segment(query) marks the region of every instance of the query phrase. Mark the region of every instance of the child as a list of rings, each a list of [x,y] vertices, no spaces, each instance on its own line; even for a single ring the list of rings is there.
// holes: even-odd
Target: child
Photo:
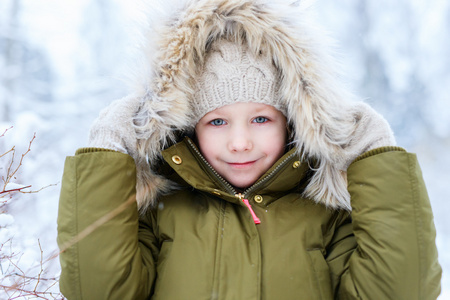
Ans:
[[[103,111],[91,129],[90,147],[78,150],[75,156],[66,158],[58,220],[58,241],[61,248],[61,291],[70,299],[434,299],[439,295],[441,270],[438,263],[432,214],[425,188],[415,156],[396,146],[391,130],[385,120],[364,103],[348,101],[349,94],[335,80],[312,25],[305,21],[308,12],[301,6],[272,2],[241,0],[191,1],[161,33],[151,79],[132,96],[115,102]]]

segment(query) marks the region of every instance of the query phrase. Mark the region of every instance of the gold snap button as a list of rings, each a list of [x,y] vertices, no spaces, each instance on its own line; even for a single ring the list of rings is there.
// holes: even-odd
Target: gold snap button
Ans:
[[[263,197],[261,195],[257,195],[254,197],[254,201],[257,203],[261,203],[263,201]]]
[[[221,196],[221,194],[219,190],[215,189],[211,192],[216,195]]]
[[[180,165],[182,162],[182,160],[180,156],[176,155],[174,155],[173,157],[172,155],[172,160],[175,164]]]
[[[300,161],[295,161],[293,164],[293,168],[295,168],[295,169],[299,167],[301,165]]]

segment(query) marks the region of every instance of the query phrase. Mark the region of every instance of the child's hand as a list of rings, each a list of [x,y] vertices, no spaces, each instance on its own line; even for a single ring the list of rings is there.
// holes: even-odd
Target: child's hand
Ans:
[[[359,102],[354,105],[350,111],[354,120],[354,129],[349,143],[343,147],[345,155],[344,159],[345,163],[341,170],[347,170],[348,166],[360,155],[373,149],[386,146],[395,146],[396,142],[392,131],[387,121],[379,114],[368,105],[361,102]]]
[[[104,148],[113,150],[128,154],[135,158],[136,151],[137,137],[133,123],[133,119],[138,111],[142,103],[138,97],[129,96],[115,101],[101,111],[99,116],[95,121],[91,128],[89,136],[89,147]]]

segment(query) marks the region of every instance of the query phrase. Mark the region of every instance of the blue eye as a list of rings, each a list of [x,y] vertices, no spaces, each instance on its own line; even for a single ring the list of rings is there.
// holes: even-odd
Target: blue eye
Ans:
[[[256,117],[253,121],[253,122],[258,123],[264,123],[268,121],[269,120],[265,117],[263,117],[259,116],[261,117]]]
[[[226,124],[226,122],[222,119],[216,119],[214,120],[213,120],[209,123],[212,125],[216,126],[220,126]]]

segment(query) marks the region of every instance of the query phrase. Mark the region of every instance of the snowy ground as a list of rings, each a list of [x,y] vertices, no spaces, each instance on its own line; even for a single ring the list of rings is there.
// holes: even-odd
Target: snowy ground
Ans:
[[[14,125],[0,140],[0,155],[16,144],[16,158],[26,151],[35,132],[36,137],[17,175],[16,184],[31,185],[33,190],[49,186],[38,193],[22,195],[11,200],[7,213],[0,214],[0,241],[3,253],[17,254],[13,260],[25,273],[40,276],[42,260],[47,271],[42,277],[51,279],[59,274],[58,258],[52,260],[52,255],[57,253],[56,238],[56,220],[60,182],[65,157],[86,144],[88,128],[102,107],[126,93],[121,74],[127,69],[130,50],[135,45],[131,18],[138,10],[132,1],[118,0],[106,2],[99,0],[66,1],[50,0],[22,0],[17,20],[21,30],[6,32],[1,30],[10,16],[12,0],[0,2],[0,39],[14,33],[26,49],[21,57],[29,59],[26,66],[5,64],[0,53],[0,78],[27,78],[23,82],[18,79],[13,93],[5,87],[4,81],[0,81],[0,112],[6,100],[11,111],[9,120],[0,118],[0,136],[4,129]],[[450,142],[450,105],[447,92],[442,88],[449,86],[450,71],[442,67],[448,60],[449,46],[443,44],[450,25],[444,16],[450,14],[450,6],[442,1],[415,1],[408,7],[414,11],[404,16],[399,13],[408,1],[381,1],[363,1],[374,22],[371,31],[354,36],[348,35],[349,28],[362,25],[356,21],[355,14],[359,12],[351,9],[358,1],[347,0],[336,3],[330,0],[319,0],[319,14],[336,33],[349,71],[358,83],[368,90],[359,89],[364,96],[369,95],[369,102],[387,117],[396,131],[399,144],[418,154],[434,211],[440,260],[443,267],[442,294],[439,299],[450,299],[450,255],[447,250],[450,246],[450,209],[446,202],[447,188],[450,181],[450,158],[446,155]],[[372,50],[378,53],[379,64],[386,66],[387,79],[367,78],[374,81],[389,81],[389,87],[404,101],[388,104],[377,101],[387,94],[377,94],[381,88],[372,87],[362,79],[364,71],[360,64],[363,59],[359,48],[373,43]],[[426,93],[419,110],[407,91],[415,89],[410,74],[416,74],[424,87],[416,93]],[[402,30],[410,32],[412,27],[418,38],[402,42]],[[8,260],[0,262],[2,274],[12,267]],[[415,118],[418,110],[426,115],[420,120]],[[57,293],[57,285],[49,289]],[[41,260],[40,246],[44,253]],[[413,47],[418,53],[411,53]]]

